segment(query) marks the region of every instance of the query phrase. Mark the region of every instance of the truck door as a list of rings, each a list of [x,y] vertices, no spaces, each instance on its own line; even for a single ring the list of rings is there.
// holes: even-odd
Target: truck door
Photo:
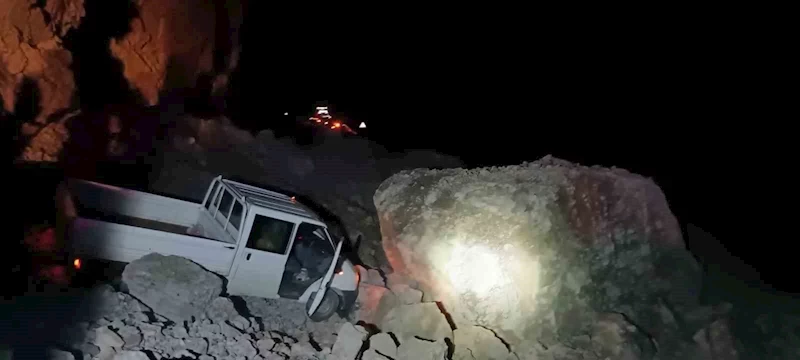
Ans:
[[[321,282],[314,298],[311,305],[308,309],[308,315],[310,316],[314,314],[319,307],[326,293],[333,276],[334,271],[338,261],[333,261],[330,265],[327,272]],[[339,241],[336,247],[334,254],[334,259],[338,259],[341,252],[342,245],[343,241]]]
[[[228,292],[233,295],[247,295],[266,298],[273,298],[278,297],[278,291],[284,270],[290,240],[295,232],[295,223],[279,219],[262,214],[251,212],[248,216],[245,229],[246,238],[243,238],[234,261],[234,269],[229,279]]]

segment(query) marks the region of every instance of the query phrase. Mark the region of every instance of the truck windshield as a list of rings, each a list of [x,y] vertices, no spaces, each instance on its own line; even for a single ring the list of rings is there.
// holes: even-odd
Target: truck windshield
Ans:
[[[311,270],[316,273],[323,274],[330,265],[334,254],[334,249],[323,227],[307,223],[301,223],[298,228],[294,242],[292,254],[303,267]]]

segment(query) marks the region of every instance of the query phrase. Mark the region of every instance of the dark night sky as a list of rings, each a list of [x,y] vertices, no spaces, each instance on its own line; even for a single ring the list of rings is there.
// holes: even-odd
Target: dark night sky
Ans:
[[[550,154],[586,164],[617,165],[654,177],[666,187],[689,188],[680,183],[689,171],[711,172],[726,157],[727,147],[704,123],[749,110],[742,108],[736,83],[726,75],[732,65],[716,62],[716,55],[695,47],[677,53],[660,42],[648,44],[626,41],[591,41],[585,38],[582,44],[553,41],[543,42],[514,38],[477,42],[467,34],[442,40],[435,37],[383,38],[381,43],[365,43],[362,39],[336,40],[345,37],[272,39],[269,55],[263,46],[249,51],[247,38],[243,40],[242,69],[268,64],[273,71],[255,77],[251,71],[239,91],[253,91],[243,97],[244,113],[255,119],[250,126],[259,127],[284,120],[281,113],[309,111],[314,100],[328,100],[334,109],[355,121],[367,121],[370,137],[393,149],[430,148],[461,157],[470,165],[513,164]]]

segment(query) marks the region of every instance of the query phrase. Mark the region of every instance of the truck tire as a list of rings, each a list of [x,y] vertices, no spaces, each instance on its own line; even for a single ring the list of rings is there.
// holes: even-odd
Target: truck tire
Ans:
[[[331,289],[328,288],[316,312],[309,316],[310,319],[315,322],[320,322],[328,319],[339,309],[340,299],[338,295]],[[313,293],[306,303],[306,313],[310,308],[314,297],[317,293]]]

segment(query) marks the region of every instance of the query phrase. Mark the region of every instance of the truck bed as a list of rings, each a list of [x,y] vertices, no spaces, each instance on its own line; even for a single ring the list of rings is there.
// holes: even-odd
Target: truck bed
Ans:
[[[79,210],[80,217],[96,220],[113,223],[145,228],[160,231],[184,235],[188,235],[189,227],[181,225],[168,223],[160,221],[118,214],[112,214],[89,208]]]
[[[230,243],[235,243],[235,239],[228,234],[217,229],[210,216],[202,209],[201,204],[134,190],[116,187],[99,183],[81,180],[70,180],[66,186],[65,196],[70,198],[71,216],[145,228],[154,230],[199,237]]]
[[[230,269],[236,249],[236,241],[230,234],[221,229],[201,204],[133,190],[82,180],[70,180],[57,191],[57,205],[59,217],[63,223],[69,249],[76,256],[124,262],[130,262],[152,252],[185,257],[212,271],[225,276]]]

